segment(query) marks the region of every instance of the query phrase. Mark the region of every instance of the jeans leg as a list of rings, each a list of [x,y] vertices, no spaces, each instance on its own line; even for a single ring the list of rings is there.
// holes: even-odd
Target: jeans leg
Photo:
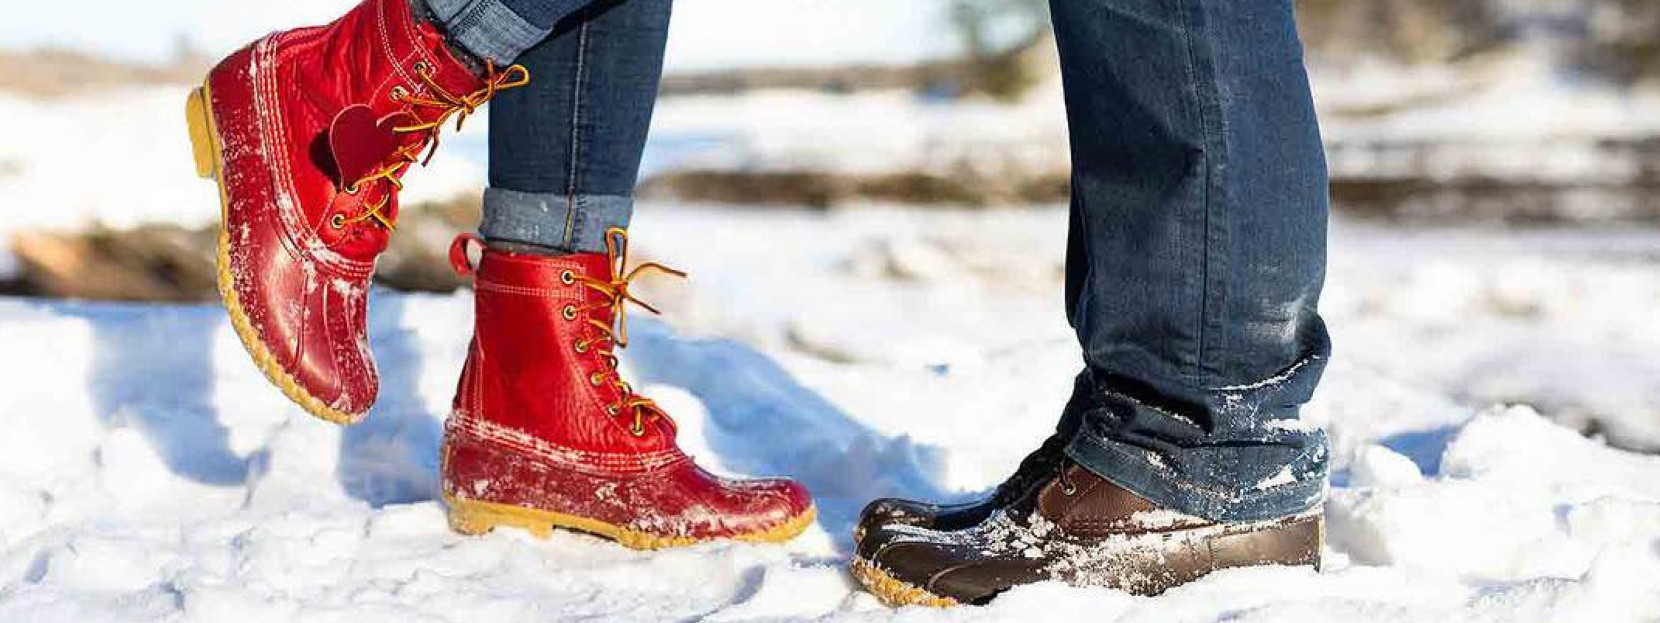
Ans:
[[[568,252],[604,252],[606,229],[627,226],[633,210],[633,195],[662,70],[672,0],[600,0],[562,21],[549,39],[530,49],[519,60],[534,77],[528,86],[501,92],[491,105],[489,187],[485,192],[481,234],[488,240],[521,243]]]
[[[1331,348],[1317,305],[1324,274],[1328,197],[1324,158],[1290,0],[1050,0],[1061,60],[1072,146],[1073,191],[1068,249],[1067,310],[1084,350],[1087,370],[1078,390],[1096,394],[1067,450],[1074,461],[1165,507],[1222,521],[1254,520],[1288,515],[1314,507],[1324,495],[1328,453],[1324,432],[1298,422],[1299,407],[1311,397]]]

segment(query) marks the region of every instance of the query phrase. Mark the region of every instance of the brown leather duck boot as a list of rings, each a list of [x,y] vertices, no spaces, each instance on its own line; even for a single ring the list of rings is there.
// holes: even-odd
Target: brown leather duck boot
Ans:
[[[1259,565],[1318,565],[1324,523],[1318,509],[1294,516],[1248,523],[1217,523],[1159,507],[1077,465],[1071,464],[1006,508],[996,510],[978,524],[954,532],[893,523],[874,528],[859,545],[852,564],[853,573],[869,591],[891,606],[982,604],[1013,586],[1053,580],[1080,586],[1102,586],[1150,596],[1224,568]]]

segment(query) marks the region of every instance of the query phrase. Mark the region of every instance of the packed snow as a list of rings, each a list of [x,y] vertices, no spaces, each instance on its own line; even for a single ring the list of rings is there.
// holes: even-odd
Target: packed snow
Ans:
[[[435,494],[436,446],[470,329],[470,298],[377,293],[371,302],[373,345],[384,373],[382,399],[365,425],[343,429],[311,419],[271,389],[247,359],[219,308],[0,300],[0,341],[11,355],[0,379],[0,621],[368,621],[553,620],[630,621],[1307,620],[1312,621],[1655,620],[1660,608],[1660,458],[1615,449],[1522,407],[1492,404],[1482,379],[1549,388],[1542,395],[1583,400],[1588,412],[1632,414],[1621,430],[1629,446],[1652,442],[1660,392],[1651,354],[1660,344],[1651,313],[1660,297],[1656,235],[1409,233],[1339,223],[1327,304],[1339,351],[1307,418],[1330,429],[1336,446],[1325,569],[1233,569],[1155,598],[1049,584],[1016,589],[984,608],[891,611],[860,591],[844,570],[853,518],[864,501],[883,494],[959,500],[993,485],[1046,434],[1066,396],[1079,356],[1059,309],[1064,213],[1058,208],[987,212],[913,211],[876,207],[836,212],[744,211],[646,205],[634,228],[638,255],[692,270],[692,280],[647,282],[641,295],[669,310],[667,321],[635,315],[627,371],[678,417],[684,444],[706,465],[725,472],[800,477],[818,497],[823,516],[802,538],[785,545],[714,544],[657,553],[633,552],[597,538],[564,532],[542,542],[510,529],[474,539],[450,533]]]

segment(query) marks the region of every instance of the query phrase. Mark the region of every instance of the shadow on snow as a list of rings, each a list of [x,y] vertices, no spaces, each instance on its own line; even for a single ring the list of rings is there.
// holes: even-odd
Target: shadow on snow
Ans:
[[[799,382],[776,362],[747,345],[724,339],[688,339],[675,336],[664,324],[647,319],[632,320],[629,362],[641,382],[677,386],[699,397],[709,413],[703,434],[724,465],[747,475],[784,475],[799,479],[813,493],[820,512],[820,522],[843,552],[851,549],[851,529],[865,503],[874,498],[893,495],[934,501],[951,495],[938,485],[943,459],[937,448],[913,444],[908,437],[889,437],[857,421]]]
[[[199,483],[223,486],[241,485],[248,477],[248,461],[230,450],[227,430],[219,421],[215,402],[214,337],[225,323],[224,312],[216,307],[121,304],[69,303],[56,307],[60,314],[85,320],[92,329],[95,350],[87,382],[96,416],[108,428],[132,428],[148,441],[162,462],[177,476]]]
[[[754,348],[729,340],[680,338],[661,322],[635,318],[628,359],[640,382],[676,386],[700,398],[710,414],[702,429],[720,464],[745,474],[789,476],[801,480],[816,496],[822,525],[843,552],[850,547],[852,525],[864,504],[875,497],[894,495],[925,499],[955,497],[937,484],[943,456],[936,448],[914,444],[906,436],[892,437],[863,425],[799,382],[781,366]],[[214,306],[175,307],[109,304],[67,304],[60,312],[89,321],[98,346],[88,383],[98,415],[110,427],[131,426],[141,433],[175,475],[204,484],[238,486],[249,478],[249,459],[232,452],[214,400],[214,343],[217,332],[228,329],[222,311]],[[421,381],[427,362],[416,329],[422,321],[409,315],[420,303],[404,296],[378,293],[370,307],[371,342],[382,375],[379,400],[365,422],[342,430],[337,480],[345,493],[375,507],[437,499],[441,416],[422,398]]]

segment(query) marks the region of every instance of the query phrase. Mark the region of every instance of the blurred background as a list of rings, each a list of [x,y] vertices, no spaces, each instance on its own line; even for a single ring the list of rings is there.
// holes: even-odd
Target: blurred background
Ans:
[[[1660,0],[1299,0],[1299,18],[1330,160],[1337,219],[1326,308],[1347,364],[1468,403],[1524,402],[1582,431],[1634,450],[1660,449],[1660,198]],[[910,223],[905,234],[853,236],[831,271],[894,284],[973,278],[1038,284],[1027,296],[1057,316],[1068,155],[1057,68],[1043,2],[1026,0],[681,0],[676,7],[666,79],[642,178],[642,229],[655,220],[735,236],[778,219],[812,222],[864,214]],[[348,5],[344,0],[159,0],[143,3],[35,3],[0,26],[0,294],[182,303],[213,300],[212,243],[219,208],[212,185],[192,177],[181,102],[210,62],[266,31],[328,20]],[[474,226],[486,159],[482,117],[451,138],[428,170],[412,173],[396,248],[381,262],[380,284],[399,291],[448,292],[460,286],[441,259],[450,235]],[[723,333],[843,363],[864,356],[823,335],[847,329],[791,320],[778,332],[727,330]],[[1000,226],[1035,244],[1036,258],[1002,261],[1035,249],[984,246]],[[978,233],[948,233],[947,223],[985,223]],[[698,249],[669,241],[655,247],[685,257]]]

